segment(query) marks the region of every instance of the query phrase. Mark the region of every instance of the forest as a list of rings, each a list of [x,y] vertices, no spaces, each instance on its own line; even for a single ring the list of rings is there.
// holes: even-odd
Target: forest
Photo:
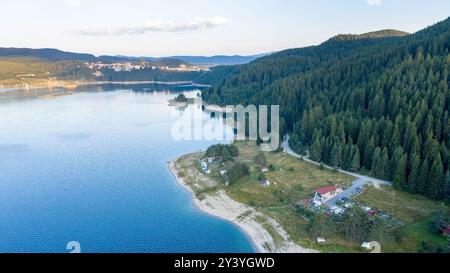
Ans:
[[[369,174],[375,177],[392,181],[396,188],[413,193],[422,194],[434,199],[450,199],[450,122],[449,115],[450,99],[449,80],[450,56],[450,18],[411,35],[395,31],[380,31],[358,37],[342,35],[331,39],[318,46],[287,50],[264,57],[246,65],[237,66],[225,73],[226,77],[214,80],[215,84],[203,93],[203,98],[206,102],[223,105],[235,104],[280,105],[282,133],[290,132],[290,147],[314,160],[347,170]]]

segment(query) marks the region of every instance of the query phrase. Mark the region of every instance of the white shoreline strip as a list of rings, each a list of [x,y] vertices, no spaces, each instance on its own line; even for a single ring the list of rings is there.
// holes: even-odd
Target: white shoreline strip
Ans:
[[[255,249],[259,253],[316,253],[317,251],[301,247],[290,240],[288,235],[278,222],[257,211],[250,207],[235,201],[228,196],[224,191],[220,191],[216,194],[212,195],[208,195],[202,200],[198,199],[195,193],[185,182],[183,178],[179,177],[174,163],[180,158],[169,161],[169,169],[174,176],[178,184],[191,193],[192,198],[197,208],[209,215],[223,219],[233,224],[243,231],[251,241]],[[262,224],[255,220],[255,216],[260,216],[266,218],[267,222],[279,235],[284,241],[282,245],[278,246],[270,234]]]

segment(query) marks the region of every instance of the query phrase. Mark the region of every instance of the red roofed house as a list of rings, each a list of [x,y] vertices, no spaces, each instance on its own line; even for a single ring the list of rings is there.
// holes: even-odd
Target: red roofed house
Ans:
[[[449,237],[450,237],[450,226],[448,226],[442,230],[443,235]]]
[[[343,192],[342,188],[341,188],[334,186],[326,186],[328,187],[323,187],[316,190],[315,192],[314,201],[323,203],[335,197]]]

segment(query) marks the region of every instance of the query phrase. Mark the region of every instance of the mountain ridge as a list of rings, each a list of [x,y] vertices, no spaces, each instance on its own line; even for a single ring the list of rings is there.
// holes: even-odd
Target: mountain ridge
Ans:
[[[196,65],[214,66],[221,65],[235,65],[248,63],[260,57],[270,54],[260,54],[244,56],[245,55],[224,55],[202,56],[192,56],[188,55],[160,57],[131,56],[115,55],[116,56],[104,55],[96,56],[89,53],[77,53],[65,51],[53,48],[36,48],[38,49],[28,48],[0,47],[0,58],[4,58],[31,57],[53,62],[58,61],[96,61],[125,62],[130,61],[137,62],[142,61],[159,62],[165,60],[177,60],[181,63]]]
[[[359,34],[339,34],[331,38],[330,40],[335,41],[348,41],[366,39],[380,39],[387,38],[400,37],[404,37],[412,34],[410,34],[410,33],[398,30],[392,29],[385,29],[381,30],[375,31]]]

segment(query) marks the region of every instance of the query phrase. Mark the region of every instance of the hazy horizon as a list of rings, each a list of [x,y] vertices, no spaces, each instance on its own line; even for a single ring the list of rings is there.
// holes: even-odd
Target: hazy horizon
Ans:
[[[184,1],[180,0],[154,1],[133,0],[129,1],[81,0],[46,0],[42,1],[21,0],[2,3],[4,14],[0,19],[5,27],[0,30],[1,47],[55,48],[65,51],[106,55],[147,56],[157,57],[183,55],[205,56],[222,55],[252,55],[318,44],[337,34],[348,33],[363,33],[384,29],[395,29],[412,33],[447,18],[450,2],[441,0],[430,1],[412,0],[398,0],[298,1],[290,0],[280,1],[268,0],[258,1],[254,0],[240,1],[231,0],[211,1],[202,0]]]

